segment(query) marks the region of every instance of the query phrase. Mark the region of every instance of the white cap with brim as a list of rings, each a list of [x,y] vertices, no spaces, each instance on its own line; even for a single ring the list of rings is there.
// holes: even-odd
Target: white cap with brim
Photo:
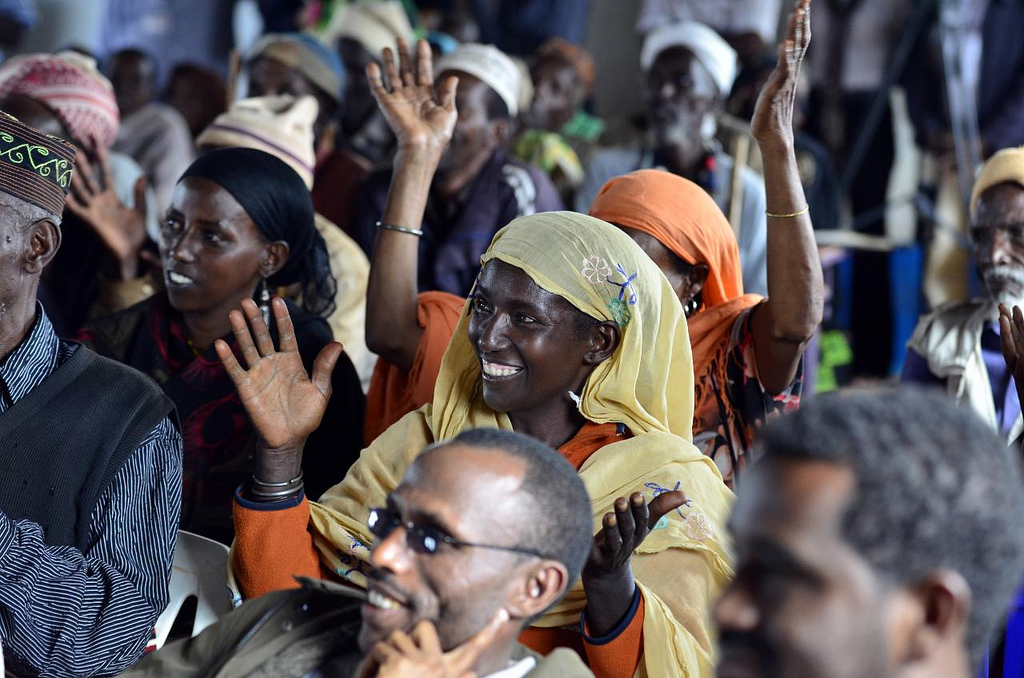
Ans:
[[[490,87],[506,104],[510,117],[518,116],[521,85],[521,77],[519,69],[511,58],[491,45],[468,43],[460,46],[453,52],[442,57],[436,64],[435,71],[439,76],[445,72],[456,71],[467,73],[479,79]]]
[[[719,34],[709,27],[698,22],[686,21],[660,27],[652,31],[645,39],[641,54],[641,62],[644,72],[649,71],[657,57],[666,50],[680,47],[691,51],[698,60],[711,74],[719,90],[720,95],[724,97],[729,95],[736,77],[738,68],[737,53]]]

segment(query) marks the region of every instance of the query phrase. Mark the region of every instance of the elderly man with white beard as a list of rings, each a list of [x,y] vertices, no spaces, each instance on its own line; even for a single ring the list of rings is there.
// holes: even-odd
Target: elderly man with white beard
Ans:
[[[970,236],[974,247],[974,262],[983,280],[986,296],[961,303],[947,304],[922,317],[909,343],[902,379],[907,382],[941,385],[951,394],[972,407],[1010,442],[1024,432],[1019,397],[1001,350],[999,303],[1007,307],[1024,306],[1024,147],[1001,150],[985,164],[974,186],[971,202]]]

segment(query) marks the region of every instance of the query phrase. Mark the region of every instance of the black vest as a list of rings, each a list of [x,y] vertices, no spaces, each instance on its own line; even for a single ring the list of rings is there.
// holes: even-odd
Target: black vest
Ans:
[[[13,520],[26,519],[41,525],[47,545],[71,545],[84,552],[88,545],[91,516],[99,498],[140,444],[165,416],[173,412],[173,405],[156,384],[139,372],[80,347],[40,384],[0,416],[0,511]]]

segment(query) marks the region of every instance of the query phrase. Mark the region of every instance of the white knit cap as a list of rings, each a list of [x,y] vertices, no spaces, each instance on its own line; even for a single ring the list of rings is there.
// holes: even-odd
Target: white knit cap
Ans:
[[[738,64],[736,52],[720,35],[711,28],[703,24],[690,21],[685,21],[656,28],[645,38],[641,55],[641,62],[644,72],[649,71],[659,54],[671,48],[683,47],[691,51],[702,65],[710,72],[718,87],[720,95],[726,96],[730,93],[737,74]]]
[[[384,48],[387,47],[396,52],[398,38],[404,39],[410,46],[414,38],[414,31],[402,3],[398,0],[375,0],[371,2],[351,3],[336,9],[328,25],[321,33],[321,39],[332,46],[340,38],[349,38],[361,44],[375,60],[380,60]]]
[[[216,118],[196,139],[196,146],[239,147],[261,150],[277,157],[293,168],[311,190],[313,183],[315,162],[313,125],[318,115],[318,105],[316,99],[309,94],[297,99],[289,95],[274,95],[234,101],[230,109]]]
[[[519,69],[511,58],[493,46],[473,43],[461,44],[454,52],[439,58],[434,71],[439,75],[448,71],[461,71],[478,78],[496,92],[506,105],[511,117],[518,115],[521,89],[521,75]]]

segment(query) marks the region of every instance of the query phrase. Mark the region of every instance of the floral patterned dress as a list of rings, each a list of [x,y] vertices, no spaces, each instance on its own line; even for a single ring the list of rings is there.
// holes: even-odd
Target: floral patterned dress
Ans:
[[[715,357],[706,373],[697,377],[697,394],[694,418],[694,444],[715,461],[727,484],[735,490],[740,473],[751,461],[751,448],[756,432],[768,419],[798,409],[803,385],[803,362],[801,362],[793,382],[779,394],[767,393],[760,381],[753,339],[752,320],[756,306],[739,314],[734,323],[730,340]]]

